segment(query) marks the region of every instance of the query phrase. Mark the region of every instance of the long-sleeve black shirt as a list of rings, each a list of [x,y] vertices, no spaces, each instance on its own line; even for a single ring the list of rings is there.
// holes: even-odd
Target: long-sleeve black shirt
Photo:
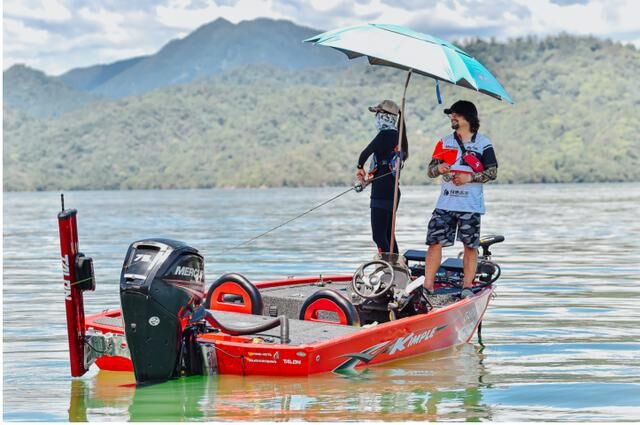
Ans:
[[[361,153],[358,160],[358,168],[361,168],[369,157],[374,153],[377,163],[377,170],[373,177],[379,177],[391,171],[389,164],[394,154],[394,150],[398,143],[398,130],[389,129],[380,131],[365,149]],[[392,203],[395,183],[395,177],[392,173],[387,175],[372,182],[371,199],[371,207],[377,207],[391,210],[393,207]]]

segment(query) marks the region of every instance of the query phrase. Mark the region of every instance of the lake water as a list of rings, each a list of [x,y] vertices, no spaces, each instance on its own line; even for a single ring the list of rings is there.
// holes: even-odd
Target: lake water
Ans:
[[[353,421],[358,420],[627,421],[640,419],[640,196],[638,184],[485,186],[488,213],[483,218],[483,234],[500,233],[507,239],[491,250],[504,271],[483,323],[483,348],[474,336],[470,344],[370,369],[354,378],[324,374],[303,379],[225,376],[186,378],[150,387],[134,388],[132,374],[91,370],[84,378],[70,379],[56,214],[60,210],[59,193],[4,193],[3,276],[3,419],[10,421],[125,421],[260,420],[264,421],[319,420]],[[124,254],[133,240],[157,236],[183,240],[205,253],[207,283],[226,271],[237,271],[254,281],[293,275],[349,273],[375,254],[369,227],[368,193],[350,193],[272,233],[236,250],[226,250],[275,226],[341,192],[340,188],[303,189],[68,192],[65,206],[78,209],[80,250],[93,258],[98,284],[96,292],[84,294],[87,313],[119,305],[118,280]],[[434,205],[438,188],[428,187],[404,187],[398,222],[399,249],[423,248],[427,218]],[[462,246],[445,249],[445,256],[455,256]]]

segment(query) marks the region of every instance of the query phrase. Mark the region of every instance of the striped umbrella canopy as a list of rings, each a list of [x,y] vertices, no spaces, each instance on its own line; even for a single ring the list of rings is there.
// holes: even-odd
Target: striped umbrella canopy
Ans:
[[[318,45],[331,47],[344,53],[351,59],[366,56],[370,64],[389,66],[409,71],[480,92],[501,100],[514,103],[503,87],[484,65],[463,50],[444,40],[397,25],[381,24],[368,24],[343,28],[323,33],[303,41]]]

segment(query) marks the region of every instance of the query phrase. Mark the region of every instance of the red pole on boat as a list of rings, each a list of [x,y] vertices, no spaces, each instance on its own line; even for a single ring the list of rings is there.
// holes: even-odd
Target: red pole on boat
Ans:
[[[71,370],[72,377],[82,376],[86,371],[84,359],[85,329],[85,322],[82,290],[74,284],[77,280],[75,265],[79,248],[76,216],[78,211],[74,209],[64,209],[64,198],[61,194],[62,210],[58,215],[62,265],[64,280],[64,288],[68,338]]]

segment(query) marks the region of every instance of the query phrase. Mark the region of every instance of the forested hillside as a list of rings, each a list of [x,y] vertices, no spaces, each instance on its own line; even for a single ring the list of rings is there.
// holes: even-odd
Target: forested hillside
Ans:
[[[3,72],[3,100],[4,104],[33,116],[44,117],[57,117],[67,112],[79,109],[87,105],[101,100],[100,96],[73,88],[53,77],[47,76],[41,71],[33,69],[23,65],[15,65]]]
[[[254,186],[307,186],[352,184],[357,155],[375,134],[373,116],[365,108],[387,97],[400,101],[405,74],[397,70],[358,62],[343,66],[290,71],[276,66],[243,66],[210,78],[158,90],[146,94],[87,106],[54,119],[33,118],[4,106],[4,190],[26,190],[235,187]],[[435,142],[451,129],[442,109],[460,98],[475,101],[480,111],[481,131],[492,139],[499,159],[499,182],[579,182],[640,180],[640,121],[636,116],[640,108],[640,90],[634,80],[640,71],[640,52],[634,48],[596,39],[564,35],[542,39],[519,39],[504,43],[476,41],[462,47],[485,64],[503,84],[516,103],[510,105],[466,89],[442,84],[444,105],[437,105],[434,80],[414,75],[407,96],[407,123],[411,155],[402,174],[403,184],[428,184],[425,169]],[[317,47],[307,46],[309,56],[318,53]]]

